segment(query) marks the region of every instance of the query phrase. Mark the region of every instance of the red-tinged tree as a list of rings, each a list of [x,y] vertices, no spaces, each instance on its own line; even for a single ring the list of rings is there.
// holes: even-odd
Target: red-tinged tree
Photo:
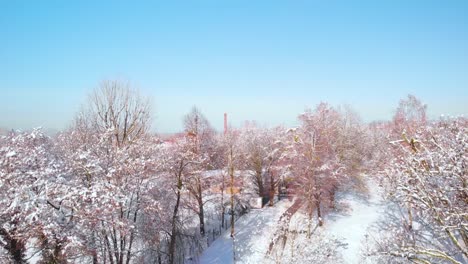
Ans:
[[[299,116],[301,124],[299,128],[289,131],[292,138],[288,152],[291,163],[291,168],[297,184],[302,187],[297,189],[298,194],[304,201],[311,222],[313,213],[316,210],[319,226],[323,225],[323,221],[322,208],[327,201],[329,201],[335,187],[338,183],[340,173],[344,170],[344,166],[340,164],[336,150],[336,139],[339,137],[341,117],[337,111],[325,103],[320,103],[313,112],[309,110]]]

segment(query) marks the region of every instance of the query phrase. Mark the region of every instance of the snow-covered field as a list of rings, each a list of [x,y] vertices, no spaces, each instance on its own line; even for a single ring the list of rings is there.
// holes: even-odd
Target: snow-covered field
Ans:
[[[386,207],[385,203],[381,197],[381,190],[377,183],[371,179],[367,181],[367,185],[368,195],[357,194],[354,192],[343,193],[339,198],[339,202],[347,207],[347,209],[339,212],[333,212],[327,216],[327,220],[324,227],[328,233],[337,237],[346,245],[340,248],[341,253],[345,263],[362,263],[365,259],[362,254],[366,252],[366,247],[373,242],[375,232],[375,224],[384,214]]]
[[[237,231],[235,233],[234,248],[229,229],[220,237],[203,253],[199,259],[199,263],[216,264],[221,263],[225,264],[234,263],[234,259],[233,248],[235,253],[236,263],[261,263],[269,246],[271,234],[281,215],[292,203],[287,200],[281,200],[273,207],[265,207],[261,209],[253,209],[246,215],[239,218],[235,225]]]
[[[340,193],[337,198],[338,209],[332,212],[326,217],[324,226],[313,233],[310,243],[319,243],[326,240],[338,239],[339,244],[336,248],[336,258],[329,257],[331,262],[356,263],[366,262],[364,255],[368,246],[372,244],[374,236],[373,228],[387,207],[380,195],[381,190],[377,183],[370,179],[365,184],[368,191],[365,195],[352,191]],[[277,227],[281,215],[292,205],[291,201],[284,200],[279,202],[273,207],[266,207],[262,209],[254,210],[239,219],[236,223],[235,247],[230,237],[230,230],[226,230],[198,259],[199,264],[234,263],[233,247],[235,251],[236,263],[269,263],[274,261],[267,252]],[[302,239],[295,243],[309,243],[309,241]]]

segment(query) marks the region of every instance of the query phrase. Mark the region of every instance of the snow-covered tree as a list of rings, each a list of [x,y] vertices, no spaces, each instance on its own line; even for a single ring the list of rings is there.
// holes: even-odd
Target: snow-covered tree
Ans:
[[[252,182],[255,187],[255,190],[260,197],[269,197],[271,207],[273,204],[274,198],[279,182],[280,170],[278,167],[284,147],[284,142],[281,140],[284,135],[284,131],[281,127],[269,129],[259,127],[253,123],[248,125],[248,123],[240,130],[239,143],[242,161],[241,168],[251,174]]]
[[[74,257],[83,261],[119,263],[130,263],[132,258],[139,257],[135,249],[137,241],[141,241],[142,232],[138,229],[145,213],[157,213],[159,206],[148,191],[153,189],[158,179],[156,172],[157,164],[155,157],[159,144],[158,140],[151,137],[146,133],[149,117],[149,106],[141,101],[140,97],[128,87],[116,82],[105,82],[94,93],[89,104],[77,118],[71,128],[57,137],[56,149],[64,163],[64,174],[67,179],[66,185],[62,187],[65,194],[59,202],[58,208],[67,212],[70,227],[76,234],[76,244],[73,248]]]
[[[169,236],[168,249],[168,263],[179,263],[181,255],[177,253],[183,252],[181,241],[181,237],[184,220],[180,213],[184,200],[183,196],[187,189],[187,185],[188,181],[194,174],[199,173],[198,168],[200,164],[197,160],[197,156],[193,151],[193,146],[188,138],[184,137],[171,143],[166,143],[160,154],[162,167],[163,186],[169,189],[171,195],[165,198],[170,205],[171,209],[170,224],[170,230],[167,232]]]
[[[105,261],[120,263],[130,263],[131,258],[137,256],[134,252],[136,240],[142,233],[137,228],[140,224],[141,218],[145,212],[155,214],[159,207],[159,201],[154,201],[149,191],[159,184],[156,172],[158,165],[154,157],[160,142],[149,137],[141,138],[125,146],[118,147],[112,143],[115,135],[113,130],[103,134],[95,133],[88,137],[89,141],[83,143],[74,141],[80,138],[78,130],[71,130],[60,135],[57,142],[67,168],[68,181],[66,201],[66,205],[71,212],[76,230],[80,235],[82,246],[80,253],[83,257],[91,257],[94,264]]]
[[[42,255],[45,261],[59,261],[65,259],[64,248],[73,243],[74,237],[68,236],[69,222],[68,212],[60,207],[60,203],[64,194],[60,189],[66,180],[61,173],[62,165],[52,151],[52,142],[50,138],[44,135],[40,129],[35,129],[30,132],[12,132],[1,139],[0,148],[0,244],[9,254],[8,258],[17,263],[26,263],[26,249],[35,248],[36,253]]]
[[[399,139],[391,142],[393,154],[393,158],[387,168],[387,176],[391,181],[390,197],[403,209],[398,222],[393,224],[391,231],[393,235],[380,251],[394,258],[401,258],[420,263],[463,263],[468,261],[468,178],[467,174],[468,122],[465,118],[447,118],[427,126],[423,126],[413,132],[415,137]]]
[[[184,127],[188,143],[192,146],[193,157],[192,161],[195,169],[187,179],[187,183],[186,187],[196,202],[191,207],[198,216],[199,218],[199,223],[200,233],[203,237],[205,234],[204,203],[203,194],[207,186],[205,181],[203,172],[213,167],[210,161],[211,161],[213,156],[215,147],[214,134],[215,134],[209,122],[200,111],[195,106],[184,118]]]
[[[292,138],[289,153],[292,168],[296,183],[302,187],[297,189],[298,195],[302,198],[306,205],[310,220],[312,219],[313,211],[316,210],[319,225],[323,224],[322,208],[334,193],[335,185],[339,183],[340,172],[345,169],[343,165],[339,163],[336,145],[336,139],[339,138],[341,116],[337,111],[325,103],[320,103],[313,112],[309,110],[299,116],[301,122],[301,126],[294,130],[289,131]]]

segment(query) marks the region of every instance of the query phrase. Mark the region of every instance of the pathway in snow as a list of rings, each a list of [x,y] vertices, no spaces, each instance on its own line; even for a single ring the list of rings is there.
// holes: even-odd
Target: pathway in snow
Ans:
[[[332,212],[326,216],[324,227],[325,234],[339,238],[346,246],[339,249],[345,263],[364,263],[361,254],[365,251],[366,239],[372,244],[373,237],[367,237],[368,232],[372,233],[372,229],[388,207],[380,197],[381,189],[374,180],[369,179],[366,184],[369,191],[367,196],[358,194],[354,191],[345,192],[338,195],[337,201],[341,206],[347,208],[336,212]],[[264,263],[269,244],[278,221],[282,214],[292,205],[292,201],[282,200],[273,207],[266,207],[262,209],[254,210],[239,219],[236,223],[236,244],[235,248],[236,256],[236,263]],[[203,264],[225,264],[233,263],[233,248],[232,241],[229,230],[227,230],[203,252],[198,261]]]
[[[370,179],[367,182],[367,187],[369,191],[368,196],[357,195],[355,192],[349,192],[342,194],[338,201],[350,207],[342,212],[336,212],[329,214],[325,223],[325,227],[328,233],[342,239],[343,243],[348,245],[342,249],[343,258],[346,263],[362,263],[361,254],[364,250],[366,238],[370,243],[372,238],[367,236],[368,232],[371,232],[374,225],[381,217],[385,209],[385,205],[380,196],[381,189],[374,180]]]
[[[266,251],[270,242],[271,233],[281,215],[285,211],[291,206],[292,202],[286,200],[282,200],[273,207],[265,207],[261,209],[256,209],[252,210],[246,215],[238,219],[235,224],[236,230],[235,241],[236,263],[261,263],[265,256]],[[208,264],[226,264],[233,263],[233,249],[232,240],[230,236],[230,229],[226,231],[206,249],[200,257],[199,263]]]

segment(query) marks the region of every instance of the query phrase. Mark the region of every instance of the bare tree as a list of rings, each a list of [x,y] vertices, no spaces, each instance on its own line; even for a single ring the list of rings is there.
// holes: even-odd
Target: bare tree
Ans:
[[[213,141],[214,131],[209,122],[200,110],[195,106],[193,106],[190,112],[184,116],[184,129],[186,133],[196,138],[197,140],[197,152],[208,152],[207,149],[211,147],[210,145]]]
[[[107,261],[118,264],[129,263],[135,255],[134,249],[138,233],[135,227],[140,220],[145,202],[146,187],[150,184],[150,166],[147,165],[156,145],[149,142],[148,132],[150,117],[150,104],[126,83],[119,81],[105,81],[90,95],[88,103],[76,119],[69,131],[60,135],[57,142],[70,174],[69,183],[73,182],[74,192],[70,191],[69,207],[73,210],[73,219],[85,218],[89,220],[82,222],[87,224],[76,223],[80,227],[78,231],[85,239],[85,251],[90,251],[94,262]],[[102,186],[106,186],[106,193],[96,198],[82,198],[86,194],[102,193]],[[102,204],[113,204],[110,207]]]
[[[200,233],[203,237],[205,234],[204,208],[203,191],[205,189],[202,172],[210,167],[210,156],[212,147],[214,143],[214,132],[209,122],[200,111],[197,107],[194,106],[191,111],[184,118],[184,126],[187,137],[192,146],[192,151],[197,161],[198,169],[188,180],[188,184],[187,187],[190,193],[196,200],[196,204],[193,208],[199,217]]]
[[[99,132],[104,132],[112,129],[114,133],[115,144],[119,147],[126,143],[141,137],[148,131],[150,124],[150,104],[149,100],[144,100],[137,91],[132,89],[128,82],[113,80],[107,80],[102,82],[100,86],[90,95],[90,102],[88,110],[92,119],[92,126]]]
[[[406,99],[401,99],[398,106],[393,118],[394,128],[394,133],[399,134],[403,133],[404,136],[406,131],[406,133],[414,133],[417,128],[427,123],[426,110],[427,112],[427,105],[423,104],[418,98],[413,95],[408,95]]]

